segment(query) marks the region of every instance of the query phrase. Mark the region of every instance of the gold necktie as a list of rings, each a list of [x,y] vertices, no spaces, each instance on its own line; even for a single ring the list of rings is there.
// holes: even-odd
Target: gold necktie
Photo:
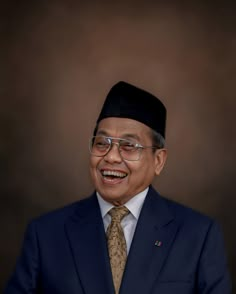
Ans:
[[[111,222],[107,229],[106,235],[107,235],[108,248],[113,279],[116,294],[118,294],[126,262],[127,254],[126,242],[125,239],[123,230],[121,226],[121,221],[125,216],[129,214],[129,210],[123,206],[121,207],[114,207],[108,212],[111,216]]]

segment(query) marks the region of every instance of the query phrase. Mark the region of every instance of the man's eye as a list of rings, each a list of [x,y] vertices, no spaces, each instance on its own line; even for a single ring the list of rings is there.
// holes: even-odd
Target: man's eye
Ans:
[[[99,148],[103,148],[109,146],[110,144],[108,142],[104,141],[95,141],[94,146],[95,144],[95,147]]]
[[[104,142],[96,142],[96,146],[105,146],[110,145],[108,143]]]
[[[135,144],[127,142],[128,143],[124,143],[121,145],[121,149],[124,151],[134,151],[136,149]]]

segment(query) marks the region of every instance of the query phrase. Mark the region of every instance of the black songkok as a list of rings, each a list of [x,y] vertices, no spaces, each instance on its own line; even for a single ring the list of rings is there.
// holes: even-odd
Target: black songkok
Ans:
[[[148,126],[152,129],[161,134],[165,138],[166,113],[166,109],[164,105],[158,98],[142,89],[136,87],[132,85],[122,81],[114,85],[109,92],[107,96],[103,106],[100,114],[97,120],[97,124],[103,119],[110,117],[128,118],[136,120]]]

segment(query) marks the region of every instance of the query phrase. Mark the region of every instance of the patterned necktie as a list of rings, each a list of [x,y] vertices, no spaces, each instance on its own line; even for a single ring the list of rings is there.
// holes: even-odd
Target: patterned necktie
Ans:
[[[125,216],[129,214],[129,210],[123,206],[121,207],[114,207],[108,212],[111,216],[111,222],[107,229],[106,235],[107,235],[108,248],[113,279],[115,290],[117,294],[118,294],[126,262],[127,254],[126,242],[125,239],[123,230],[121,226],[121,221]]]

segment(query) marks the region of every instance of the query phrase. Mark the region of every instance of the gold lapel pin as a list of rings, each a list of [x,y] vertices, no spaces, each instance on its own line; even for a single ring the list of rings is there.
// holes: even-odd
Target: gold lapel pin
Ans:
[[[162,246],[162,242],[158,240],[155,241],[155,246],[160,247]]]

